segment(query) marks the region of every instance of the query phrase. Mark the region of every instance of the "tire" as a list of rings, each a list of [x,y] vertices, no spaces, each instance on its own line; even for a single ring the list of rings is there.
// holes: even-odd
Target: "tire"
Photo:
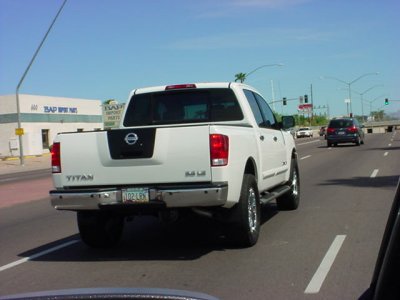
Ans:
[[[116,245],[119,241],[121,237],[123,229],[124,222],[124,218],[121,216],[114,216],[110,214],[105,212],[93,211],[77,211],[77,221],[81,239],[87,245],[94,248],[108,248]]]
[[[356,146],[360,146],[361,144],[361,140],[359,136],[358,135],[356,142],[355,141]]]
[[[331,147],[332,145],[332,143],[328,141],[327,143],[327,147]]]
[[[232,230],[230,230],[231,238],[235,244],[241,247],[250,247],[256,244],[259,236],[260,228],[260,219],[261,214],[260,199],[257,184],[254,176],[249,174],[245,174],[243,179],[239,202],[233,209],[232,213],[233,215],[233,219]]]
[[[294,210],[298,208],[300,199],[300,183],[298,167],[296,158],[291,160],[290,175],[288,183],[290,187],[290,191],[281,196],[276,199],[278,209],[281,210]]]

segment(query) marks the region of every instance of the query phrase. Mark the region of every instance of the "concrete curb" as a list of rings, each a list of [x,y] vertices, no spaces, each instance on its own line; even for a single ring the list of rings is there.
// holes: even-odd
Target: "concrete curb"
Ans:
[[[26,159],[42,157],[50,156],[52,154],[48,153],[45,153],[41,155],[32,155],[24,156],[24,159]],[[14,157],[4,157],[0,159],[0,160],[5,161],[11,161],[18,160],[20,159],[19,155],[18,157],[12,156]]]

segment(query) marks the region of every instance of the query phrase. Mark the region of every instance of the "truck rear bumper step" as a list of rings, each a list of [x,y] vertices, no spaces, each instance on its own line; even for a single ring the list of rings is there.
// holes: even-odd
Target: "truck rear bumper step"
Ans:
[[[166,207],[195,207],[222,206],[227,202],[228,187],[227,183],[203,185],[197,187],[192,186],[188,187],[171,186],[164,188],[149,188],[149,204],[156,203],[164,203]],[[130,203],[124,204],[122,200],[122,189],[116,189],[80,190],[54,190],[50,191],[51,205],[58,210],[70,210],[74,211],[81,210],[95,210],[100,209],[100,206],[125,205],[132,207],[140,204]],[[145,204],[140,203],[141,207]]]

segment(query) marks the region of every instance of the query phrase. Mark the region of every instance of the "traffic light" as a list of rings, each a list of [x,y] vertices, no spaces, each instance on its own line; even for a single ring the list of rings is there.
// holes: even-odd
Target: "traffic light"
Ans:
[[[304,103],[308,103],[308,95],[304,95]]]
[[[287,105],[287,98],[285,97],[283,97],[283,105]]]
[[[385,105],[388,105],[389,103],[389,99],[387,98],[385,98]]]

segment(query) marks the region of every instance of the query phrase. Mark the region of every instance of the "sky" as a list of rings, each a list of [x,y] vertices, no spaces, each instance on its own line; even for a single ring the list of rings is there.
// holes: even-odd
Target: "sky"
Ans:
[[[234,81],[237,72],[249,73],[261,66],[267,65],[250,74],[245,82],[258,90],[268,102],[279,101],[271,105],[278,112],[286,115],[298,113],[299,97],[307,94],[314,105],[316,114],[329,113],[330,117],[348,114],[350,110],[356,115],[367,114],[372,110],[384,109],[388,112],[400,111],[400,71],[399,56],[400,0],[184,0],[154,1],[124,0],[68,0],[21,86],[20,94],[29,94],[90,99],[127,101],[130,91],[136,88],[182,83]],[[0,95],[13,94],[23,74],[64,0],[0,0]],[[284,96],[290,100],[285,107],[280,101]],[[351,105],[344,103],[349,97],[349,85],[351,89]],[[384,106],[384,98],[389,98],[389,106]]]

